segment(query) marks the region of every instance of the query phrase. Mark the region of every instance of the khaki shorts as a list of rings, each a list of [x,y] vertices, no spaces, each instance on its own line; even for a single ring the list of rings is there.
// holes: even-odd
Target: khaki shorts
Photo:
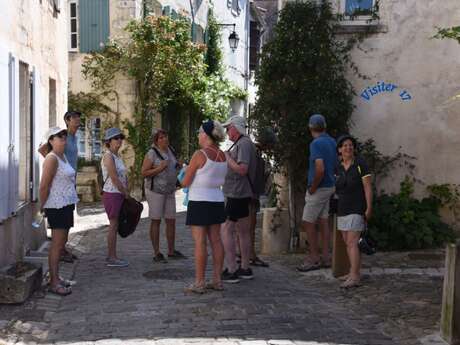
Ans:
[[[328,187],[326,188],[319,188],[312,196],[307,190],[305,198],[305,204],[303,212],[302,220],[311,223],[315,223],[319,217],[324,219],[329,217],[329,205],[331,196],[335,193],[335,187]]]
[[[176,219],[176,206],[175,193],[167,194],[160,194],[152,191],[148,189],[145,189],[145,193],[147,202],[149,207],[149,218],[151,219],[158,220],[163,218],[166,219]]]

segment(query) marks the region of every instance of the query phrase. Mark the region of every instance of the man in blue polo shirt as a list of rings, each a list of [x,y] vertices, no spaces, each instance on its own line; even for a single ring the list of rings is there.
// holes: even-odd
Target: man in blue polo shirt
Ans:
[[[336,144],[335,140],[326,133],[326,121],[323,115],[315,114],[309,118],[309,129],[312,134],[313,140],[310,145],[309,167],[308,174],[308,182],[302,219],[304,228],[306,232],[309,246],[309,253],[306,257],[303,264],[297,268],[300,272],[305,272],[318,269],[321,267],[330,267],[330,262],[329,251],[330,233],[328,220],[329,216],[329,202],[331,197],[335,191],[335,181],[334,172],[337,161],[337,157]],[[315,223],[319,223],[322,240],[322,255],[320,258],[316,228]]]

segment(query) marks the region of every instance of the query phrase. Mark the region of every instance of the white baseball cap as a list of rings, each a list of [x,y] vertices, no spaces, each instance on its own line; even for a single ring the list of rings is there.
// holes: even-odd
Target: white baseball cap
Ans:
[[[222,125],[224,128],[229,126],[232,125],[237,129],[240,134],[245,134],[246,132],[246,121],[244,117],[237,115],[233,115],[235,116],[232,116],[228,119]]]

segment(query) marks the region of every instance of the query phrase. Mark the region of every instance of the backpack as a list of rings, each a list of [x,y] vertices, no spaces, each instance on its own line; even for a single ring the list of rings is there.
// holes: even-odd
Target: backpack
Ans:
[[[151,148],[155,153],[160,160],[165,160],[165,159],[161,154],[156,147],[152,146]],[[168,147],[172,154],[176,160],[177,163],[177,160],[176,151],[174,150],[172,146],[169,145]],[[151,179],[150,186],[150,190],[153,191],[154,187],[154,180],[155,176],[152,176]],[[180,188],[180,184],[177,180],[176,182],[176,187],[179,186]],[[177,169],[177,166],[176,167]]]
[[[249,174],[247,175],[253,194],[257,196],[263,195],[265,191],[266,179],[266,173],[265,175],[266,164],[265,159],[264,159],[260,150],[256,148],[256,158],[255,177],[253,182],[249,177]]]
[[[134,198],[126,198],[123,202],[118,218],[118,234],[124,239],[135,231],[140,219],[143,208],[143,205]]]

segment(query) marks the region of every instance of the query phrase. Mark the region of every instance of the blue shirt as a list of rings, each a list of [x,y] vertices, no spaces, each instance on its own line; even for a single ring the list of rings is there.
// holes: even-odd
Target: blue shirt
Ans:
[[[74,168],[75,172],[77,172],[78,151],[77,140],[77,139],[76,135],[72,135],[68,133],[64,152],[67,159],[70,165]]]
[[[318,187],[318,188],[333,187],[335,184],[335,179],[334,172],[337,161],[336,143],[334,139],[325,132],[318,137],[313,140],[310,144],[310,155],[309,159],[308,180],[308,188],[312,185],[315,173],[315,161],[318,159],[322,159],[324,164],[325,171],[324,172],[324,176]]]

